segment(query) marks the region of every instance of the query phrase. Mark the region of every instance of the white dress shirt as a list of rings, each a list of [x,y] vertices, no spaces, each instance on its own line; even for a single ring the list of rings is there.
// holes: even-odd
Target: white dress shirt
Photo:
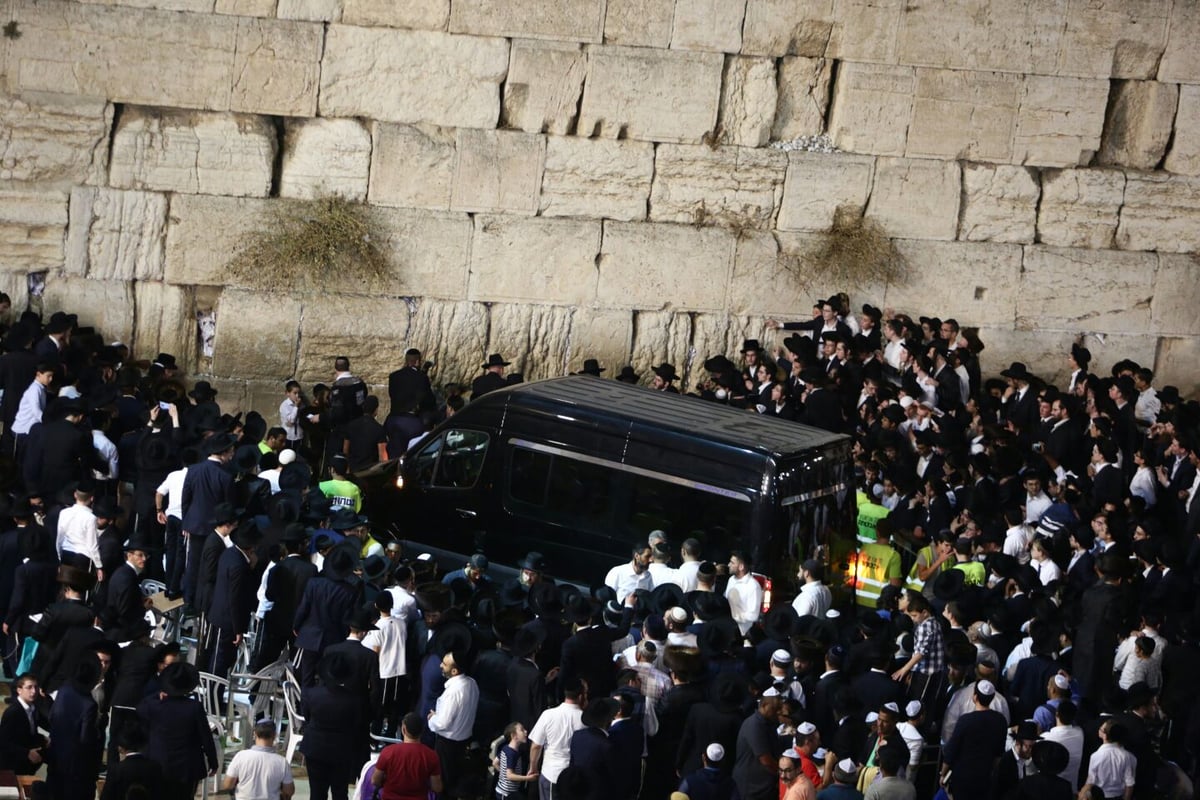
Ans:
[[[605,584],[614,590],[617,596],[617,601],[621,602],[636,590],[643,589],[649,591],[653,589],[653,582],[649,572],[635,573],[632,561],[612,567],[606,576]]]
[[[814,581],[804,584],[793,602],[793,606],[798,616],[802,617],[808,615],[823,618],[832,605],[832,597],[831,592],[822,582]]]
[[[750,629],[760,617],[763,597],[763,588],[750,572],[743,577],[731,576],[726,587],[725,595],[730,605],[733,619],[737,622],[742,635],[745,636]]]
[[[164,509],[167,516],[182,520],[182,491],[187,469],[186,467],[170,472],[155,491],[168,499]]]
[[[28,434],[33,425],[41,421],[46,402],[47,393],[44,385],[34,380],[22,395],[16,416],[12,426],[12,432],[17,435],[23,435]]]
[[[98,531],[95,516],[89,506],[76,504],[62,510],[59,515],[56,545],[60,560],[64,550],[90,558],[97,570],[101,568],[102,564],[98,547]]]
[[[1057,725],[1042,735],[1042,739],[1058,742],[1066,748],[1069,756],[1068,764],[1065,770],[1057,775],[1070,783],[1074,794],[1079,788],[1078,777],[1083,756],[1084,740],[1084,733],[1080,727],[1073,725]]]
[[[447,739],[460,742],[470,738],[475,720],[479,697],[479,692],[476,682],[468,676],[460,674],[446,680],[442,694],[438,698],[433,715],[429,718],[428,725],[430,731]]]
[[[394,586],[387,589],[393,596],[392,618],[399,620],[405,626],[416,617],[417,604],[414,596],[401,586]]]
[[[1104,743],[1091,756],[1087,771],[1087,782],[1100,788],[1106,798],[1121,797],[1127,787],[1133,787],[1137,758],[1117,744]]]
[[[681,586],[677,570],[664,563],[653,562],[649,566],[647,573],[651,576],[652,588],[669,583]]]
[[[701,561],[684,561],[676,571],[679,585],[685,593],[696,590],[698,584],[698,572]]]

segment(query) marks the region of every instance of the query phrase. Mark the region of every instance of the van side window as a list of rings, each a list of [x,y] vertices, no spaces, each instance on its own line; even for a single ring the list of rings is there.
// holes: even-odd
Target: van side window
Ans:
[[[524,507],[524,513],[553,522],[567,524],[583,530],[608,531],[613,514],[614,485],[622,476],[607,467],[514,446],[510,451],[510,461],[508,473],[508,497],[517,504]]]
[[[421,449],[415,457],[417,481],[422,485],[443,488],[469,488],[475,485],[482,470],[486,456],[489,438],[486,433],[470,430],[448,430]]]
[[[750,506],[742,502],[684,486],[646,478],[635,481],[632,502],[632,527],[639,538],[655,530],[662,530],[667,533],[670,541],[676,545],[688,537],[700,540],[702,556],[706,559],[727,560],[732,550],[745,547],[742,536]]]

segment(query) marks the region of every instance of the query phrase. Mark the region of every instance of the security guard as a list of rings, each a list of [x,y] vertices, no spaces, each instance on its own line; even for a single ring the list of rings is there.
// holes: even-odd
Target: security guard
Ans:
[[[857,555],[856,568],[856,602],[860,607],[872,609],[877,607],[878,599],[884,586],[889,585],[902,586],[904,577],[900,554],[893,549],[890,543],[892,523],[886,518],[878,519],[875,526],[876,542],[862,544]]]

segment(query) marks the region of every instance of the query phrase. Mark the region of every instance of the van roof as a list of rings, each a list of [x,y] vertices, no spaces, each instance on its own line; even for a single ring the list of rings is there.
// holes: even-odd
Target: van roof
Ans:
[[[569,376],[521,384],[489,393],[479,400],[482,405],[490,399],[522,405],[543,406],[551,403],[564,404],[586,409],[598,415],[619,418],[688,434],[697,438],[780,456],[847,440],[846,436],[809,426],[757,414],[688,396],[656,391],[614,380],[607,380],[589,376]]]

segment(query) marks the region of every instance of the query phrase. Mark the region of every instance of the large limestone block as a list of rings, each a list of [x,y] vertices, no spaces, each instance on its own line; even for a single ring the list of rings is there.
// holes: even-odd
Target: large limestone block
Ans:
[[[98,5],[112,5],[136,8],[143,8],[200,13],[212,13],[214,4],[212,0],[77,0],[82,3]]]
[[[720,310],[724,308],[736,240],[734,233],[718,228],[699,228],[689,225],[607,222],[604,226],[604,235],[599,264],[597,299],[602,305],[618,308],[662,308],[668,306],[690,310]]]
[[[505,131],[488,131],[459,129],[457,141],[458,155],[451,198],[451,210],[474,212],[510,212],[531,215],[536,214],[546,147],[545,138],[539,135]]]
[[[342,0],[278,0],[276,16],[281,19],[306,20],[311,21],[334,22],[340,21],[342,14]]]
[[[701,145],[663,145],[656,149],[654,181],[650,199],[649,217],[652,221],[692,223],[737,228],[770,229],[782,194],[788,161],[785,153],[772,150],[729,147],[714,149]]]
[[[224,286],[231,280],[226,265],[240,249],[242,238],[251,231],[260,229],[268,220],[269,201],[256,199],[216,197],[178,194],[171,197],[165,254],[165,281],[179,285]]]
[[[101,99],[55,95],[30,94],[22,97],[0,97],[0,182],[34,182],[44,185],[61,183],[65,185],[103,183],[108,151],[108,131],[113,115],[113,107]]]
[[[502,115],[503,126],[532,133],[572,134],[586,70],[586,58],[580,45],[525,40],[512,42],[509,71],[505,82]]]
[[[1057,70],[1058,74],[1084,77],[1153,78],[1167,42],[1170,5],[1156,0],[1071,0],[1062,37]]]
[[[1174,125],[1174,136],[1170,150],[1163,164],[1163,168],[1169,172],[1195,176],[1200,174],[1200,85],[1184,85],[1180,87],[1178,108]]]
[[[874,173],[875,160],[869,157],[834,154],[816,154],[793,152],[789,154],[789,162],[777,226],[781,230],[824,231],[831,227],[837,209],[841,207],[866,208]]]
[[[546,159],[540,198],[539,213],[544,216],[568,216],[591,217],[628,221],[645,219],[654,169],[655,147],[649,142],[582,139],[573,137],[548,137]]]
[[[330,375],[334,359],[340,355],[348,355],[355,374],[374,384],[385,383],[388,375],[402,363],[404,349],[400,344],[408,324],[408,305],[405,300],[362,295],[330,295],[322,299],[320,311],[316,313],[305,313],[301,322],[296,373],[306,379],[324,379]]]
[[[101,280],[161,280],[164,272],[164,244],[168,203],[165,195],[146,192],[80,187],[72,190],[70,204],[70,223],[67,246],[66,270],[69,274]]]
[[[1068,0],[964,0],[953,3],[906,3],[898,37],[897,54],[900,63],[947,68],[989,70],[1022,73],[1054,74],[1068,11]]]
[[[1042,174],[1042,196],[1037,219],[1038,240],[1045,244],[1062,247],[1083,247],[1101,249],[1112,247],[1119,220],[1119,212],[1124,199],[1126,180],[1124,173],[1116,170],[1078,169],[1074,170],[1045,170]]]
[[[194,291],[191,287],[176,286],[160,282],[139,280],[134,285],[134,298],[136,313],[131,347],[136,355],[164,352],[174,355],[184,371],[191,371],[196,363],[197,327]]]
[[[956,237],[961,189],[960,169],[957,162],[920,159],[881,158],[876,162],[874,182],[866,212],[893,235],[907,238],[952,240]]]
[[[64,262],[64,249],[68,218],[68,194],[57,191],[37,191],[26,190],[0,190],[0,251],[5,255],[0,261],[0,270],[7,272],[28,273],[62,268]]]
[[[93,327],[107,341],[117,341],[128,342],[132,341],[135,310],[132,282],[124,281],[95,280],[51,274],[47,279],[42,301],[43,310],[64,310],[78,315],[80,327]]]
[[[508,71],[508,42],[502,39],[458,36],[426,31],[412,31],[330,25],[321,66],[320,112],[322,116],[363,116],[387,122],[430,123],[435,125],[492,128],[497,122],[500,104],[499,86]]]
[[[1115,84],[1108,108],[1102,143],[1097,159],[1100,164],[1129,167],[1139,169],[1154,169],[1162,160],[1172,133],[1179,93],[1179,86],[1151,81],[1123,81]]]
[[[267,118],[255,115],[152,109],[132,107],[123,110],[113,136],[110,175],[110,185],[121,188],[241,196],[266,196],[270,193],[276,148],[275,129]]]
[[[853,63],[841,63],[833,90],[833,99],[829,119],[829,133],[837,147],[846,151],[898,156],[905,155],[906,135],[912,110],[916,71],[911,67]]]
[[[369,202],[380,205],[449,210],[457,151],[455,131],[431,126],[411,126],[376,122],[372,125],[373,143],[370,173]]]
[[[381,291],[389,295],[410,297],[415,296],[456,300],[465,299],[472,238],[472,221],[465,215],[403,209],[376,209],[375,214],[380,224],[383,240],[381,248],[389,259],[389,274]]]
[[[909,11],[909,4],[901,0],[834,0],[832,7],[833,25],[826,53],[827,57],[855,61],[872,61],[896,64],[898,40],[903,18]],[[915,63],[901,59],[901,63]],[[825,5],[819,1],[815,5]]]
[[[1184,399],[1197,399],[1200,395],[1200,373],[1196,369],[1196,365],[1200,360],[1200,339],[1193,337],[1162,337],[1158,342],[1156,357],[1150,362],[1138,363],[1154,363],[1155,384],[1159,386],[1175,385]]]
[[[230,110],[289,116],[312,116],[316,114],[324,33],[321,23],[243,18],[238,23],[232,70],[233,80],[230,102]]]
[[[825,57],[833,27],[833,0],[748,0],[742,34],[743,52],[752,55],[777,56],[794,55],[810,57]]]
[[[560,376],[566,373],[569,362],[569,342],[571,334],[573,309],[565,306],[518,304],[497,304],[490,307],[488,334],[488,351],[505,353],[512,362],[509,372],[520,372],[527,381]]]
[[[363,124],[355,119],[321,119],[291,120],[286,122],[279,196],[306,199],[335,195],[358,201],[366,197],[372,149],[371,135]]]
[[[95,6],[49,0],[19,0],[14,13],[23,35],[10,43],[8,82],[11,91],[52,91],[140,104],[219,110],[243,110],[274,114],[313,115],[323,31],[320,24],[218,15],[185,15],[172,11]]]
[[[780,59],[778,81],[778,101],[770,138],[777,141],[786,141],[802,136],[816,135],[824,132],[826,115],[829,108],[833,61],[825,59],[813,59],[802,57],[785,57]]]
[[[597,257],[600,252],[601,223],[597,221],[506,217],[477,215],[471,250],[469,299],[486,301],[505,301],[583,305],[594,301],[597,281]]]
[[[553,40],[598,43],[602,41],[605,11],[605,0],[558,0],[550,4],[542,0],[454,0],[451,5],[449,27],[451,32],[488,36],[549,39]]]
[[[1200,5],[1190,2],[1176,2],[1171,5],[1171,14],[1168,26],[1168,41],[1159,66],[1157,77],[1159,81],[1196,84],[1200,83],[1200,52],[1194,44],[1200,40]]]
[[[608,44],[665,48],[669,45],[672,29],[675,0],[608,0],[604,28],[604,42]]]
[[[1109,81],[1027,75],[1019,108],[1014,137],[1013,162],[1042,166],[1072,166],[1089,163],[1100,143],[1109,88]]]
[[[959,240],[1032,243],[1036,234],[1036,218],[1040,189],[1037,174],[1028,168],[1014,166],[967,163],[963,165],[963,180],[962,203],[958,234]]]
[[[671,47],[675,49],[707,50],[736,53],[741,49],[743,20],[745,15],[746,0],[676,0],[672,28]]]
[[[218,14],[224,14],[238,16],[250,16],[273,17],[279,0],[216,0],[214,11]]]
[[[1180,89],[1180,106],[1175,114],[1175,138],[1171,138],[1171,150],[1167,155],[1162,167],[1166,172],[1184,175],[1200,175],[1200,86],[1182,85]]]
[[[1053,248],[1026,246],[1020,286],[1020,301],[1017,308],[1017,327],[1033,330],[1044,328],[1083,331],[1138,333],[1148,330],[1151,320],[1151,304],[1158,261],[1154,254]]]
[[[1158,256],[1159,263],[1153,293],[1151,306],[1152,320],[1150,329],[1159,334],[1193,336],[1200,336],[1200,316],[1197,312],[1195,300],[1195,288],[1200,280],[1200,262],[1195,254],[1164,254]]]
[[[574,309],[571,319],[570,338],[564,350],[568,363],[562,374],[579,371],[585,358],[596,358],[605,369],[604,376],[612,379],[624,365],[629,364],[632,341],[634,313],[627,310],[585,308]]]
[[[921,68],[916,70],[915,94],[906,147],[908,156],[959,159],[975,159],[994,162],[1004,162],[1010,159],[1019,100],[1023,87],[1022,76],[1005,73]]]
[[[740,236],[737,243],[728,307],[732,314],[758,314],[782,320],[795,320],[798,314],[806,314],[816,299],[827,293],[830,287],[823,284],[819,273],[820,267],[813,256],[822,246],[821,236],[814,234],[755,232],[751,231]],[[854,287],[855,299],[882,304],[883,292],[874,297],[863,296],[858,287]],[[782,342],[783,334],[774,337],[764,334],[760,339],[778,344]]]
[[[720,54],[606,46],[588,47],[589,71],[584,90],[578,132],[584,136],[621,139],[630,138],[666,142],[697,143],[712,131],[716,123],[724,58]]]
[[[183,16],[174,12],[99,6],[68,2],[21,0],[12,10],[22,36],[5,41],[8,57],[7,79],[10,91],[46,91],[138,103],[227,110],[232,79],[232,58],[239,20],[227,16]]]
[[[935,309],[943,315],[981,325],[1013,325],[1020,295],[1019,286],[1023,248],[1010,244],[896,240],[895,244],[907,263],[906,280],[889,283],[884,302],[897,310],[918,311]]]
[[[403,3],[392,0],[343,0],[342,23],[367,27],[377,27],[381,26],[424,30],[445,31],[449,17],[450,9],[450,0],[407,0]]]
[[[426,298],[413,298],[407,305],[403,336],[391,346],[397,349],[415,347],[421,350],[427,359],[436,362],[431,372],[431,380],[438,385],[453,382],[468,384],[481,373],[480,365],[485,362],[488,354],[484,333],[488,328],[489,309],[484,303],[439,301]]]
[[[221,294],[217,310],[217,321],[212,370],[219,375],[258,378],[268,375],[291,377],[296,369],[297,347],[302,316],[302,303],[298,298],[280,293],[270,293],[227,288]],[[324,302],[314,307],[304,319],[307,324],[309,319],[326,320],[329,314]],[[332,357],[326,368],[325,378],[332,369]],[[354,364],[356,374],[360,374],[358,365]]]
[[[1117,247],[1127,250],[1156,250],[1160,252],[1194,252],[1200,250],[1200,178],[1167,175],[1163,173],[1129,173],[1116,238]]]
[[[776,113],[778,94],[775,63],[773,59],[732,56],[726,59],[718,119],[719,143],[751,147],[761,147],[769,142]]]

